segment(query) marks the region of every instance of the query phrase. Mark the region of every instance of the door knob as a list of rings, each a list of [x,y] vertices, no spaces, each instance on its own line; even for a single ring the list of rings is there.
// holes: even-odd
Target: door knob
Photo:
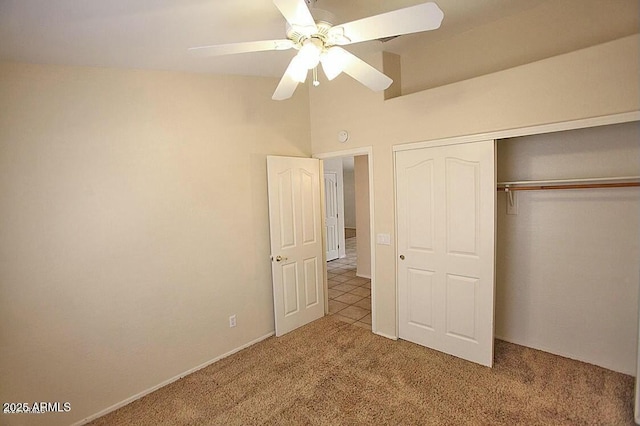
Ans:
[[[405,258],[405,256],[403,255],[401,255],[399,256],[401,260],[404,260]]]
[[[276,262],[280,262],[288,260],[288,258],[286,257],[284,257],[280,255],[276,256],[275,260]]]

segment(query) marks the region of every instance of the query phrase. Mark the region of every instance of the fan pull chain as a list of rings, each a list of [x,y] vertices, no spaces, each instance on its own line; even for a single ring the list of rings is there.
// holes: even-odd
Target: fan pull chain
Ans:
[[[320,82],[318,81],[317,74],[317,67],[314,67],[312,71],[313,81],[313,86],[315,87],[319,86]]]

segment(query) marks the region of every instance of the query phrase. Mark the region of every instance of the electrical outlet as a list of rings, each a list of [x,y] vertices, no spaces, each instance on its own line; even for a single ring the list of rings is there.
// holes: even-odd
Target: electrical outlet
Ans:
[[[236,327],[236,315],[234,314],[229,317],[229,327],[231,328]]]

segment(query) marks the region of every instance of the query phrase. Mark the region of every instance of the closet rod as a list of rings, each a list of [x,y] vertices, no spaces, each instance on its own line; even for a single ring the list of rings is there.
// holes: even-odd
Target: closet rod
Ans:
[[[624,177],[600,178],[566,179],[562,180],[517,181],[505,182],[498,182],[497,186],[497,190],[507,192],[529,190],[548,190],[571,189],[611,188],[632,187],[640,187],[640,176],[626,176]]]

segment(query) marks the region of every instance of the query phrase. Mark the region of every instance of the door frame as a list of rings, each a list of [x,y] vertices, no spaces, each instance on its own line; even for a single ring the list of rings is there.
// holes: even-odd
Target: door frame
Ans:
[[[366,146],[352,149],[314,154],[313,157],[322,160],[330,159],[334,158],[367,155],[368,159],[369,198],[369,216],[370,222],[369,226],[370,240],[371,282],[371,292],[372,332],[378,335],[376,323],[376,288],[375,279],[376,275],[375,248],[375,238],[374,231],[375,227],[374,214],[374,187],[373,178],[374,174],[373,161],[373,146]],[[324,264],[325,272],[324,274],[325,278],[324,284],[325,288],[325,314],[328,314],[328,290],[326,276],[326,258]],[[322,208],[324,208],[325,198],[323,185],[321,195]],[[325,226],[323,217],[322,227]],[[326,251],[326,245],[324,250]]]

